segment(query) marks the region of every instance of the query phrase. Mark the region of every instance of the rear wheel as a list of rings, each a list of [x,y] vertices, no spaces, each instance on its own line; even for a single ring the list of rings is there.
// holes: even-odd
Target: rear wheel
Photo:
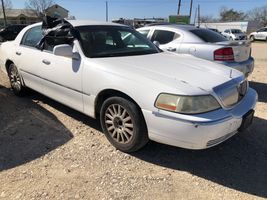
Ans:
[[[25,93],[25,87],[23,86],[23,82],[21,77],[16,66],[12,63],[9,67],[8,70],[8,74],[11,86],[12,89],[15,95],[19,96],[23,96]]]
[[[134,103],[130,101],[120,97],[111,97],[104,102],[101,109],[100,114],[100,118],[102,129],[110,143],[118,149],[124,152],[130,153],[136,151],[145,146],[148,141],[147,129],[145,123],[142,113],[138,106]]]
[[[251,42],[255,41],[255,39],[253,35],[251,37],[250,35],[250,40]]]
[[[0,36],[0,42],[4,42],[4,40],[2,36]]]

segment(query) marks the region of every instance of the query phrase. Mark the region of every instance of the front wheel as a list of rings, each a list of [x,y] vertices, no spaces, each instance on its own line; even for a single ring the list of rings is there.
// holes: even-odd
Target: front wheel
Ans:
[[[251,42],[254,42],[255,39],[254,36],[251,36],[250,39]]]
[[[124,152],[130,153],[138,150],[145,146],[148,141],[148,137],[147,130],[143,116],[139,107],[134,103],[130,101],[120,97],[111,97],[104,102],[101,109],[100,114],[100,118],[102,129],[110,143],[118,149]]]
[[[22,79],[18,71],[17,67],[13,64],[11,64],[8,69],[8,74],[11,86],[12,89],[15,95],[19,96],[23,96],[25,93],[25,89],[23,85]]]

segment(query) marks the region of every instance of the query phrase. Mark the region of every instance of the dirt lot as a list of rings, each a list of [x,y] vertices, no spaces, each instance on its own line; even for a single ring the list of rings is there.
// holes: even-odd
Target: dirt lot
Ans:
[[[251,78],[251,86],[259,92],[259,101],[256,111],[256,116],[253,126],[247,131],[236,136],[219,146],[203,151],[191,151],[150,142],[144,149],[131,155],[125,154],[116,150],[109,144],[100,130],[98,122],[34,92],[24,98],[16,98],[10,90],[6,76],[0,72],[0,199],[118,199],[228,199],[256,199],[267,198],[267,69],[267,43],[253,43],[253,54],[256,59],[256,66],[255,71]]]

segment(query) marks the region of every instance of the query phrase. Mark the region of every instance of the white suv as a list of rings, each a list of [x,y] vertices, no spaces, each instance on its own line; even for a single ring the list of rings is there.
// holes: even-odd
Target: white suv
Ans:
[[[267,41],[267,27],[263,28],[262,28],[256,31],[257,32],[252,32],[249,37],[251,41],[258,40],[263,40]]]
[[[226,29],[223,33],[222,31],[222,35],[224,35],[227,39],[232,40],[245,40],[247,39],[247,35],[244,33],[239,29]]]

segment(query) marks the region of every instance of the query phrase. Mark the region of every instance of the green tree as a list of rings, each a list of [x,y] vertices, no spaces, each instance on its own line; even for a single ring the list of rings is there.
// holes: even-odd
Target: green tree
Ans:
[[[241,21],[246,20],[247,16],[244,12],[240,11],[237,11],[231,8],[232,9],[225,8],[227,7],[222,7],[220,11],[220,18],[219,20],[223,22],[237,21]]]

